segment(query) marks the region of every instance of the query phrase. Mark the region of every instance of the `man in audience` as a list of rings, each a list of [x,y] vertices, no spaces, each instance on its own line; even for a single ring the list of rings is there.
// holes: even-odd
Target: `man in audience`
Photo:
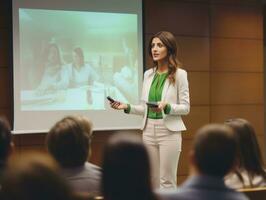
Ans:
[[[87,162],[89,156],[90,150],[90,145],[92,133],[92,128],[91,124],[85,117],[77,116],[69,116],[64,118],[55,124],[51,129],[48,134],[46,139],[48,150],[62,168],[62,174],[69,182],[76,192],[86,192],[98,194],[100,189],[100,185],[101,169],[95,165]]]
[[[161,192],[162,196],[162,199],[171,200],[225,200],[246,200],[247,198],[242,194],[225,186],[223,178],[232,168],[235,162],[236,150],[236,142],[233,136],[232,130],[224,125],[213,124],[202,127],[196,134],[192,149],[189,155],[190,159],[190,167],[191,177],[176,191],[169,191]]]
[[[0,119],[0,184],[1,182],[2,176],[4,169],[5,169],[7,160],[13,149],[13,145],[14,147],[12,140],[10,127],[8,123],[5,119],[1,118]]]

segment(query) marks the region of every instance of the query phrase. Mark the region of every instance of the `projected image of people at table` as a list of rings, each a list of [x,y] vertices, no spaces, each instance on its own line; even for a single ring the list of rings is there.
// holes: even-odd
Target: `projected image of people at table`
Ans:
[[[137,15],[133,14],[95,12],[71,11],[31,9],[19,9],[20,39],[20,107],[22,111],[45,111],[68,110],[104,110],[109,109],[108,103],[105,97],[110,96],[119,101],[126,102],[137,103],[139,91],[138,81],[138,32]]]

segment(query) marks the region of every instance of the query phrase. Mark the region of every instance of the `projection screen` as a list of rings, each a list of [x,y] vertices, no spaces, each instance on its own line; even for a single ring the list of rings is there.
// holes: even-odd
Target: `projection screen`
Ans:
[[[35,133],[46,132],[57,121],[67,115],[85,115],[94,123],[94,130],[106,130],[139,129],[141,122],[141,116],[127,115],[123,111],[112,110],[106,97],[110,96],[114,99],[125,103],[138,104],[139,100],[143,73],[143,49],[142,10],[142,0],[78,0],[72,1],[64,0],[48,1],[36,0],[13,0],[13,42],[14,118],[14,133]]]

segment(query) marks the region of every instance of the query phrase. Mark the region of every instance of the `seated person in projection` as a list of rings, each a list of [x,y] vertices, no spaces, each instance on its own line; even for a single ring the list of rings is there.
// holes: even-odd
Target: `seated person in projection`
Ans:
[[[93,69],[89,64],[85,63],[84,54],[82,48],[78,47],[73,50],[73,64],[72,62],[69,66],[68,64],[69,80],[69,85],[72,87],[77,87],[89,85],[92,85],[94,81],[98,80],[99,78],[98,74]]]
[[[44,94],[51,91],[60,89],[64,89],[66,88],[68,84],[66,67],[63,67],[60,53],[58,45],[54,43],[50,44],[49,45],[45,51],[43,56],[44,62],[44,70],[42,78],[40,83],[38,87],[37,88],[37,93],[40,94]]]

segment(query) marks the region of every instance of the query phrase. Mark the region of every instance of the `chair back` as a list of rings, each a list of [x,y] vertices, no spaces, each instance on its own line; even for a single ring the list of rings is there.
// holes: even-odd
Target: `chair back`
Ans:
[[[266,199],[266,187],[258,187],[256,188],[249,188],[239,189],[238,191],[243,193],[248,197],[249,197],[250,200],[262,200]]]

